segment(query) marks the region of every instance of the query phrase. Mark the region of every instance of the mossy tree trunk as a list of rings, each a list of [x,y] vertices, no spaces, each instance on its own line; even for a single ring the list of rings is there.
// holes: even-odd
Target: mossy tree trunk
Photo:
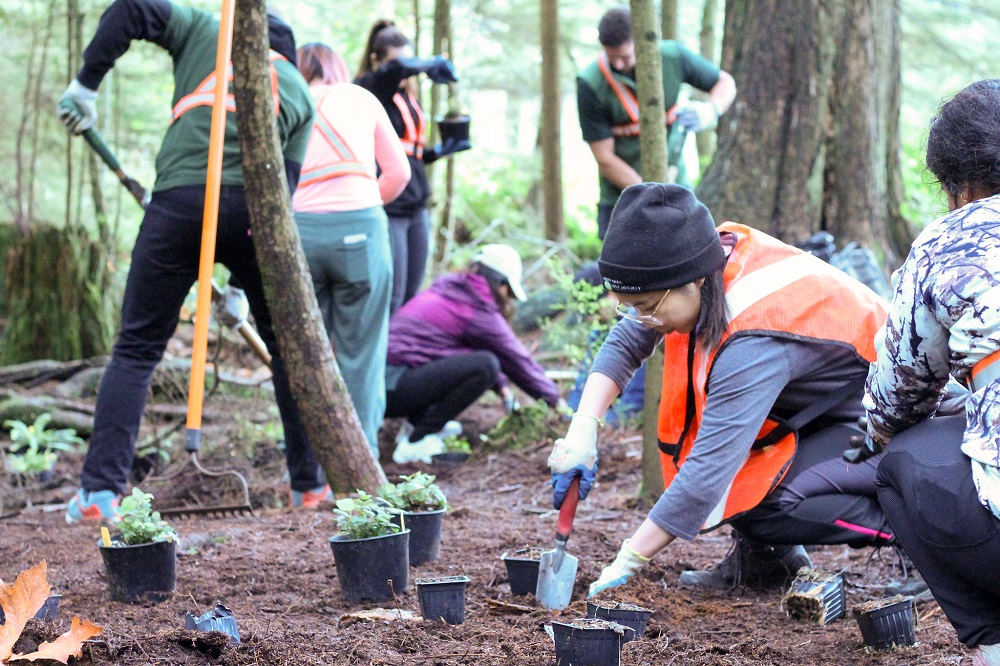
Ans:
[[[441,212],[434,227],[432,254],[432,266],[438,266],[438,272],[444,272],[449,241],[452,233],[453,216],[452,201],[454,190],[454,160],[450,158],[446,160],[445,187],[444,201],[439,201],[434,193],[433,186],[438,162],[427,167],[428,180],[432,187],[430,203],[432,209],[441,203]],[[451,7],[450,0],[435,0],[432,45],[433,54],[453,58],[451,22]],[[431,111],[428,122],[427,140],[429,145],[433,145],[440,139],[436,119],[439,115],[443,115],[441,92],[446,91],[448,104],[455,102],[455,90],[453,85],[447,88],[439,84],[432,84],[431,99]]]
[[[661,10],[661,19],[660,23],[662,38],[676,40],[678,33],[678,8],[679,0],[663,0]]]
[[[232,55],[237,116],[246,194],[256,253],[281,355],[311,445],[332,486],[341,493],[359,488],[371,492],[386,478],[370,450],[352,402],[335,361],[312,287],[312,282],[291,211],[283,159],[273,111],[267,53],[267,27],[264,0],[236,0],[233,54]]]
[[[699,36],[699,51],[702,56],[713,63],[716,57],[717,31],[718,0],[704,0],[701,28]],[[700,159],[710,158],[715,148],[715,130],[711,131],[703,131],[696,134],[696,140]],[[697,91],[694,95],[696,99],[708,100],[709,96],[707,92]]]
[[[543,167],[542,185],[544,205],[545,238],[552,241],[561,242],[565,236],[561,160],[561,109],[559,0],[541,0],[540,25],[542,69],[541,91],[542,95],[540,126]]]

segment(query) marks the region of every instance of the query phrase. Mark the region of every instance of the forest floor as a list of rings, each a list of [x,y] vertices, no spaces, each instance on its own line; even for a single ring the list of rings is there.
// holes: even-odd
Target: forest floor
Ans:
[[[411,569],[411,578],[461,574],[469,576],[466,623],[454,626],[417,620],[358,620],[348,614],[378,605],[348,605],[342,600],[328,540],[336,531],[330,510],[288,510],[283,457],[272,435],[273,400],[250,391],[222,391],[209,399],[204,437],[207,465],[232,465],[247,475],[258,511],[243,517],[177,519],[174,524],[181,536],[176,594],[155,607],[112,603],[96,543],[100,535],[93,524],[66,526],[62,510],[44,512],[36,505],[0,522],[0,579],[11,582],[18,572],[46,559],[49,582],[63,596],[56,624],[31,620],[16,649],[24,652],[64,631],[75,614],[103,626],[103,633],[85,645],[82,659],[72,662],[89,665],[217,664],[222,665],[403,664],[450,665],[508,664],[550,666],[555,663],[554,647],[543,628],[548,622],[584,616],[586,588],[644,517],[634,500],[639,481],[641,444],[636,430],[618,430],[603,438],[599,479],[588,501],[581,503],[567,551],[580,559],[572,605],[560,613],[543,609],[532,596],[511,596],[501,554],[525,545],[551,547],[556,524],[546,463],[551,441],[538,442],[519,450],[477,451],[467,463],[448,467],[383,463],[389,479],[421,469],[436,474],[450,501],[439,560]],[[789,619],[780,606],[781,590],[763,592],[740,588],[725,594],[681,587],[677,578],[682,569],[707,567],[726,555],[731,542],[725,528],[691,542],[677,541],[625,586],[603,596],[654,610],[645,638],[623,646],[622,665],[786,665],[967,664],[972,662],[934,600],[919,604],[918,646],[874,654],[864,649],[856,621],[844,618],[824,627]],[[881,587],[894,576],[892,553],[822,546],[811,553],[815,565],[846,576],[848,606],[881,596]],[[233,611],[243,639],[236,647],[221,635],[183,631],[185,611],[202,614],[220,600]],[[59,462],[55,484],[32,498],[39,503],[65,502],[76,488],[82,455],[66,455]],[[501,417],[500,405],[483,400],[461,417],[472,443]],[[185,472],[157,497],[189,498],[222,491]],[[419,616],[419,605],[411,584],[395,603]],[[159,494],[156,484],[143,484],[143,489]],[[165,423],[144,425],[146,433]]]

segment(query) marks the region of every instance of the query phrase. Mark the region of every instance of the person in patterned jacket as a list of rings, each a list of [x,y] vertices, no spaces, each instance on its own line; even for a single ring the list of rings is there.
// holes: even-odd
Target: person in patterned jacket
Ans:
[[[877,360],[871,366],[864,403],[868,413],[868,446],[874,452],[888,446],[877,472],[878,498],[897,538],[922,575],[964,645],[975,649],[974,664],[1000,666],[1000,78],[975,82],[944,104],[931,122],[926,156],[927,165],[946,193],[950,212],[929,225],[918,237],[899,273],[883,339],[877,341]],[[942,416],[940,406],[950,376],[970,388],[963,415]]]

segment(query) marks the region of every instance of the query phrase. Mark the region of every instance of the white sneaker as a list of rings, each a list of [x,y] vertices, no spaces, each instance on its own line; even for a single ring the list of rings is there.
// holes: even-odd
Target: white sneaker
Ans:
[[[461,423],[455,420],[450,420],[445,425],[436,435],[442,439],[446,439],[449,437],[457,437],[463,433],[463,427]]]
[[[445,446],[443,441],[437,434],[430,434],[415,442],[411,443],[408,437],[397,438],[396,447],[392,457],[393,461],[398,464],[419,461],[429,464],[432,462],[431,456],[444,452]]]
[[[395,441],[397,445],[404,441],[409,442],[409,435],[414,431],[414,427],[408,420],[404,420],[399,429],[396,436]]]
[[[996,666],[1000,665],[1000,643],[993,645],[980,645],[973,655],[973,666]]]

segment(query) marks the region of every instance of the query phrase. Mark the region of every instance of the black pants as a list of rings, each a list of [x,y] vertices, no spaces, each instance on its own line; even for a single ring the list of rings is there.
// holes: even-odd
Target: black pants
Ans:
[[[449,420],[453,419],[482,395],[489,388],[496,386],[500,370],[499,361],[493,353],[486,351],[477,351],[438,359],[422,366],[407,369],[399,379],[394,389],[387,391],[386,417],[406,417],[414,427],[409,439],[414,442],[428,435],[440,431]]]
[[[875,475],[879,457],[858,464],[851,464],[842,459],[842,452],[849,447],[849,438],[860,430],[848,425],[838,423],[801,437],[796,454],[784,479],[757,507],[732,521],[732,525],[751,538],[770,544],[848,544],[855,547],[888,544],[893,537],[876,495]]]
[[[94,427],[82,473],[82,487],[89,491],[109,490],[124,493],[134,454],[134,448],[152,374],[177,326],[180,308],[198,274],[204,194],[204,186],[189,186],[155,193],[146,211],[134,248],[124,296],[120,333],[100,386],[96,407]],[[306,437],[279,352],[265,299],[249,224],[249,216],[242,187],[223,187],[221,192],[216,259],[227,267],[246,293],[258,332],[271,354],[276,400],[283,422],[291,484],[295,490],[306,491],[326,483]]]
[[[964,415],[930,419],[899,434],[893,439],[878,469],[878,496],[899,541],[924,578],[943,611],[956,630],[960,641],[968,647],[1000,644],[1000,520],[980,503],[973,479],[970,459],[959,450],[966,424]]]

